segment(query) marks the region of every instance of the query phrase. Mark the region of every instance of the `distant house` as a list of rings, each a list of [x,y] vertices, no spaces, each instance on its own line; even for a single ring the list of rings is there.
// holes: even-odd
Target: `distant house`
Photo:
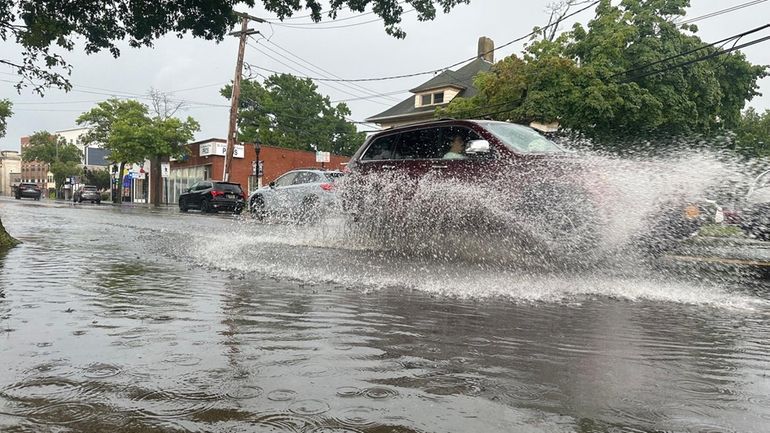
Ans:
[[[494,45],[491,39],[484,37],[479,38],[477,58],[456,71],[448,70],[444,71],[422,84],[410,90],[413,95],[407,99],[380,113],[366,119],[367,122],[375,123],[386,128],[433,119],[436,108],[446,105],[457,97],[471,97],[477,94],[477,90],[474,86],[473,79],[478,73],[490,70],[494,60]]]

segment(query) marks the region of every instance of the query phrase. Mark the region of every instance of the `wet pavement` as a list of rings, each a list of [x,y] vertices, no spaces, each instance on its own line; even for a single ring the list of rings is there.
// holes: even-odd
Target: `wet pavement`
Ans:
[[[256,223],[227,215],[178,214],[174,209],[149,210],[63,203],[0,200],[0,216],[7,229],[24,243],[0,258],[0,432],[381,432],[766,432],[770,423],[770,291],[762,281],[617,270],[608,273],[558,274],[400,256],[362,247],[343,235],[344,226],[333,222],[314,227]]]

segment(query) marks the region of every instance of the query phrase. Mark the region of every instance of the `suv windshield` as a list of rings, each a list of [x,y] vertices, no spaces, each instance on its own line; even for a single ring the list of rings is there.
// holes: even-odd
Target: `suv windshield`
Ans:
[[[514,151],[522,153],[560,153],[566,151],[531,128],[519,125],[501,122],[479,122],[479,124],[487,129]]]
[[[94,186],[86,186],[82,188],[84,189],[82,190],[87,191],[97,191],[97,188]]]
[[[219,191],[230,192],[238,194],[241,194],[242,192],[240,185],[236,184],[222,183],[215,183],[213,188]]]

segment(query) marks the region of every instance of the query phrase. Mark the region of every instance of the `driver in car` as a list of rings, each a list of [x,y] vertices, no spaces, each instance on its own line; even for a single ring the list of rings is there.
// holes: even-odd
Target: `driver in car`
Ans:
[[[444,154],[443,159],[466,159],[468,156],[464,155],[465,145],[465,141],[464,137],[460,134],[454,134],[450,143],[450,147],[448,152]]]

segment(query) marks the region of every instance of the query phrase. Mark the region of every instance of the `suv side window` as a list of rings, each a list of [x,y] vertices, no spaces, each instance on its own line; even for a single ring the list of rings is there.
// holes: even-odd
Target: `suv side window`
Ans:
[[[366,161],[381,160],[387,160],[394,159],[394,151],[396,142],[399,135],[397,134],[392,134],[382,137],[376,138],[369,146],[363,155],[361,159]]]
[[[320,181],[319,177],[316,173],[305,171],[303,172],[299,172],[295,178],[293,184],[295,185],[311,183],[318,182]]]
[[[399,154],[399,159],[434,159],[442,157],[446,151],[441,140],[441,128],[432,127],[401,133],[396,152]]]
[[[445,127],[441,128],[441,141],[444,151],[440,157],[450,151],[451,144],[454,137],[459,135],[463,139],[467,147],[467,143],[472,140],[477,140],[481,139],[480,135],[471,129],[466,127],[455,126],[453,127]],[[482,158],[489,157],[489,153],[484,155],[472,156],[475,158]],[[471,157],[469,154],[465,157]]]
[[[283,187],[292,185],[298,173],[296,172],[290,172],[283,175],[274,181],[276,187]]]
[[[212,188],[212,186],[210,182],[200,182],[197,188],[197,190],[203,190]]]

